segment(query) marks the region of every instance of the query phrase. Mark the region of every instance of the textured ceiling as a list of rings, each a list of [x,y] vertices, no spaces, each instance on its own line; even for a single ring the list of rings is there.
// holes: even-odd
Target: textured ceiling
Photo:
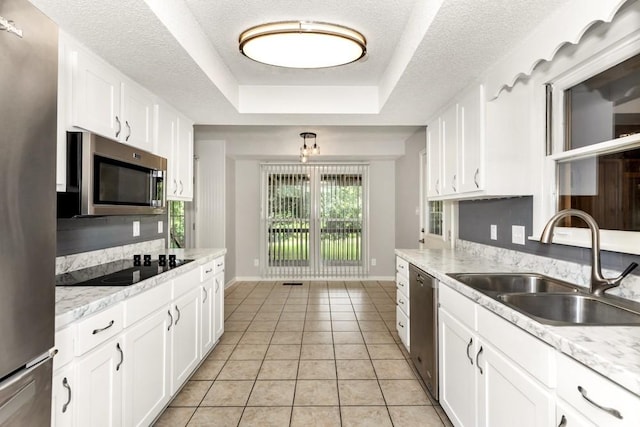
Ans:
[[[139,82],[200,124],[224,125],[347,126],[408,126],[408,134],[425,123],[449,100],[482,75],[488,67],[504,55],[535,26],[568,0],[234,0],[188,0],[184,2],[151,0],[31,0],[70,34],[130,77]],[[369,41],[368,60],[342,67],[324,70],[285,70],[254,63],[241,55],[237,48],[237,37],[242,30],[257,23],[288,19],[308,19],[343,24],[362,31]],[[241,88],[249,85],[288,93],[288,111],[271,112],[257,108],[244,108],[252,114],[242,113]],[[201,36],[197,41],[181,39],[175,31],[168,30],[166,19],[152,11],[158,5],[171,5],[182,8],[175,17],[198,24],[184,29]],[[344,114],[345,106],[352,100],[335,87],[357,87],[368,86],[379,98],[377,105]],[[327,97],[317,96],[323,107],[321,115],[313,109],[296,108],[296,92],[313,86],[327,92]],[[316,99],[301,95],[299,99],[309,104]]]

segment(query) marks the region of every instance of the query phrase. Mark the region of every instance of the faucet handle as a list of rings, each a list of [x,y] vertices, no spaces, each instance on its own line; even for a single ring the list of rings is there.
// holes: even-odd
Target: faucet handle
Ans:
[[[635,262],[632,262],[621,274],[619,278],[620,280],[624,278],[632,272],[639,264]]]

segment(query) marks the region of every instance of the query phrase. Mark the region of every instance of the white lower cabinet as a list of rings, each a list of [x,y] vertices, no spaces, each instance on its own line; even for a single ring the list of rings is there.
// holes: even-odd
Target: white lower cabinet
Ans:
[[[409,273],[409,262],[399,257],[396,257],[396,329],[400,339],[407,351],[410,351],[410,324]]]
[[[77,362],[77,391],[76,395],[77,415],[77,421],[76,425],[97,427],[104,426],[111,426],[116,427],[122,425],[122,389],[124,356],[121,337],[116,337],[81,357]]]
[[[497,347],[503,343],[501,335],[506,334],[514,347],[533,338],[523,331],[483,309],[479,308],[464,296],[441,284],[440,289],[439,331],[440,403],[455,427],[510,427],[514,426],[533,427],[546,427],[552,425],[555,415],[555,397],[548,387],[548,379],[545,373],[551,369],[548,355],[544,350],[531,359],[525,358],[517,362],[508,357],[510,346]],[[540,379],[532,376],[531,371],[542,373]],[[530,351],[538,351],[537,346]]]
[[[170,400],[170,361],[169,356],[171,333],[171,317],[167,308],[158,309],[154,314],[126,329],[123,338],[123,349],[125,356],[125,361],[123,365],[124,385],[124,399],[123,403],[124,425],[129,426],[149,426],[156,416]]]
[[[67,427],[75,425],[73,419],[77,396],[76,379],[74,365],[70,364],[62,368],[54,373],[52,383],[52,420],[51,425],[55,427]]]
[[[171,360],[172,360],[171,375],[171,394],[175,393],[189,377],[200,361],[200,312],[201,308],[200,297],[201,291],[199,286],[198,286],[175,300],[172,309],[174,320],[172,331]]]
[[[220,271],[215,275],[214,282],[214,293],[215,297],[214,306],[214,340],[216,343],[220,339],[224,332],[224,294],[225,290],[224,283],[224,271]]]
[[[56,331],[55,346],[58,351],[55,357],[52,388],[52,427],[80,426],[147,426],[151,424],[211,350],[222,334],[224,327],[224,257],[218,257],[205,279],[199,269],[191,270],[151,289]]]

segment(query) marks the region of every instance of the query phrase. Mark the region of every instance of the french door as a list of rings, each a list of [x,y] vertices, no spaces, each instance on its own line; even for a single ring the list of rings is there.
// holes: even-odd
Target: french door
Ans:
[[[367,176],[368,166],[364,164],[262,164],[262,254],[263,276],[273,278],[316,277],[364,277],[367,273],[367,227],[368,199]]]

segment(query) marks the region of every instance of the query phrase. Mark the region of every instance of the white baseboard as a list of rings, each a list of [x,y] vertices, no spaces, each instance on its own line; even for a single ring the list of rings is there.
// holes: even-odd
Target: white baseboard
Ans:
[[[226,288],[238,282],[257,281],[291,281],[295,280],[302,281],[369,281],[395,281],[395,276],[371,276],[363,278],[347,277],[316,278],[293,278],[289,277],[281,278],[265,278],[258,276],[241,276],[234,278],[224,286]]]

